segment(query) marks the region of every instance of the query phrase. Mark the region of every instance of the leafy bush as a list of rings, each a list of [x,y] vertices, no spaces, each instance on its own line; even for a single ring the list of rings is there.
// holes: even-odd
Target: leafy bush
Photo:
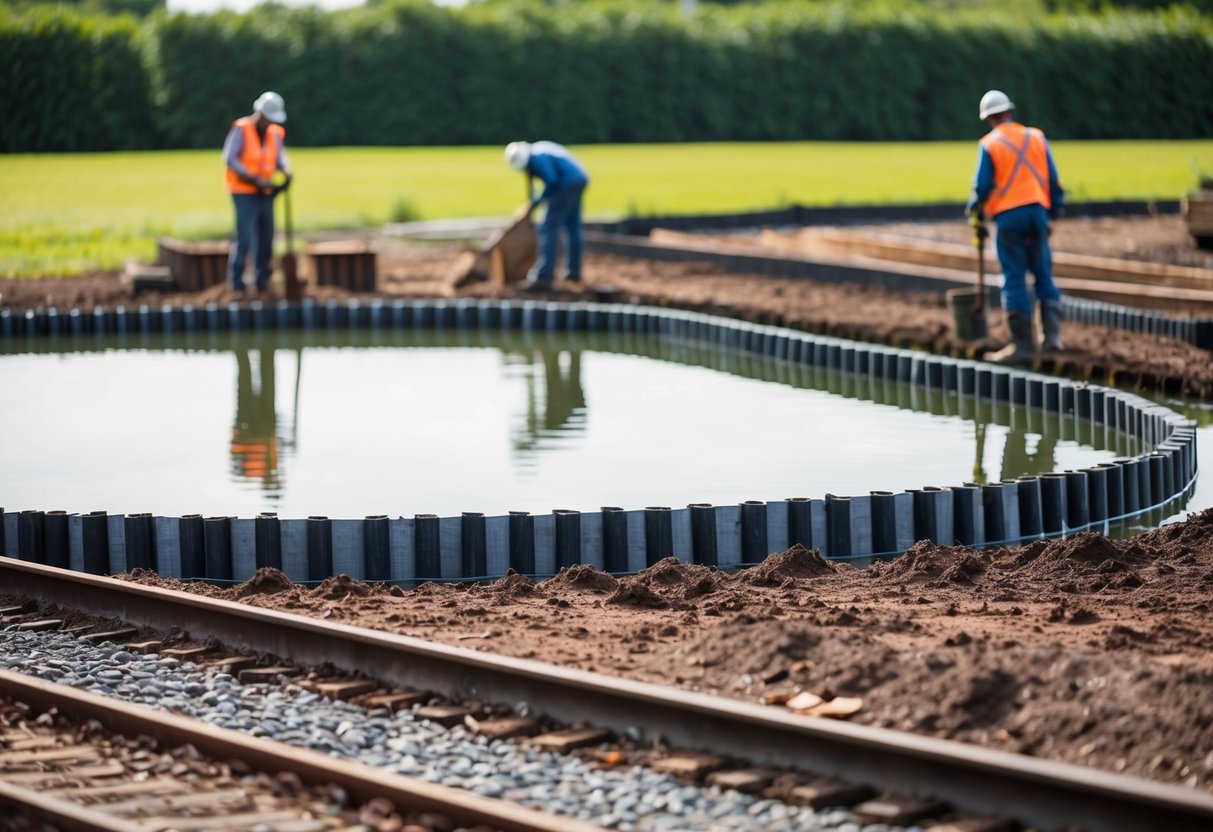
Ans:
[[[845,4],[776,1],[735,6],[703,4],[686,19],[676,5],[617,0],[551,4],[537,0],[498,0],[457,9],[412,0],[385,1],[333,12],[266,5],[246,14],[153,14],[144,24],[45,11],[0,15],[0,50],[15,55],[1,110],[4,149],[103,149],[109,147],[216,147],[229,126],[265,88],[281,92],[288,103],[290,143],[297,145],[418,145],[503,143],[512,139],[549,137],[572,143],[734,140],[925,140],[971,138],[982,132],[975,105],[986,88],[1002,88],[1018,103],[1023,120],[1043,126],[1053,138],[1183,138],[1213,136],[1213,21],[1190,8],[1055,15],[1022,13],[1023,2],[1002,12],[985,2],[974,11],[874,0]]]

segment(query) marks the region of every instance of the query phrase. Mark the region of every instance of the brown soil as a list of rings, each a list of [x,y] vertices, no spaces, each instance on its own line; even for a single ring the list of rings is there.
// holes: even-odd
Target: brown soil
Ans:
[[[955,355],[973,354],[974,346],[954,339],[950,315],[940,294],[892,291],[878,288],[728,273],[707,263],[645,261],[605,255],[590,255],[585,262],[585,284],[563,284],[543,297],[576,299],[612,286],[622,299],[729,312],[756,320],[777,321],[808,330],[877,342],[920,347]],[[1043,369],[1120,384],[1213,398],[1213,365],[1206,351],[1174,339],[1070,322],[1064,327],[1065,352],[1042,359]],[[1057,223],[1053,242],[1056,250],[1209,267],[1213,256],[1194,247],[1178,217],[1091,220],[1067,220]],[[116,274],[100,274],[74,279],[22,280],[0,279],[0,303],[16,311],[47,306],[88,308],[121,304],[224,301],[231,296],[224,285],[189,295],[149,293],[134,299]],[[449,280],[462,249],[448,245],[414,245],[382,242],[379,258],[379,296],[426,297],[454,295]],[[970,232],[963,223],[879,225],[882,232],[967,242]],[[502,288],[483,282],[466,286],[456,293],[468,297],[518,296],[516,287]],[[319,299],[350,296],[336,287],[309,287],[309,294]],[[991,347],[1005,339],[1005,328],[992,318]]]
[[[746,700],[776,703],[797,691],[863,698],[856,721],[1213,790],[1213,514],[1213,509],[1122,543],[1087,533],[1063,540],[985,551],[921,543],[894,561],[859,570],[798,546],[736,575],[668,558],[636,575],[618,579],[581,565],[537,584],[515,573],[487,585],[422,585],[414,589],[363,584],[341,575],[310,591],[273,570],[260,570],[248,583],[223,589],[142,574],[128,579],[358,626]]]

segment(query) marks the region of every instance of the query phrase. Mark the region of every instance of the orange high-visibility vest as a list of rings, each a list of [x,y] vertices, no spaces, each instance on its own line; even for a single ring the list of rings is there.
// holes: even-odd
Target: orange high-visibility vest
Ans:
[[[251,175],[269,180],[276,170],[280,145],[285,137],[285,129],[280,125],[271,123],[266,130],[264,146],[251,117],[243,117],[232,123],[243,130],[243,146],[240,161]],[[235,171],[226,167],[226,181],[229,192],[235,194],[251,194],[259,192],[257,188],[237,175]]]
[[[1040,130],[1009,121],[999,125],[982,138],[981,144],[989,155],[994,168],[995,187],[985,203],[985,213],[991,217],[1010,209],[1036,203],[1049,210],[1051,206],[1047,145],[1044,135]]]

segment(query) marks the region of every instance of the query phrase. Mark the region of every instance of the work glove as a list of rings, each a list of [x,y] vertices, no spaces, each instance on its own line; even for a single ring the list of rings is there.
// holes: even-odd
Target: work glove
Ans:
[[[982,204],[977,200],[975,196],[971,196],[966,205],[964,211],[964,216],[972,221],[975,216],[977,222],[981,222]]]

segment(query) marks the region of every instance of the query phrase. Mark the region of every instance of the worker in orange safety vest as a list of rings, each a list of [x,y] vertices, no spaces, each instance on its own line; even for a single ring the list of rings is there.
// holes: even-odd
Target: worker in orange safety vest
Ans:
[[[245,290],[243,274],[249,250],[253,253],[256,292],[263,293],[268,289],[274,234],[273,201],[278,192],[288,187],[293,176],[285,146],[285,131],[282,125],[286,119],[284,101],[278,93],[266,91],[254,102],[252,114],[238,119],[230,126],[223,148],[227,188],[234,202],[236,233],[229,257],[228,270],[229,283],[237,298],[243,297]],[[277,171],[282,171],[285,178],[281,185],[274,185],[272,180]]]
[[[1062,316],[1061,295],[1052,278],[1049,221],[1059,216],[1065,195],[1044,132],[1013,120],[1014,103],[1000,90],[990,90],[980,99],[979,116],[993,128],[981,140],[973,191],[966,208],[966,214],[993,217],[996,227],[997,254],[1003,273],[1002,300],[1012,341],[1002,350],[985,354],[985,360],[1020,366],[1030,363],[1037,352],[1033,327],[1034,301],[1026,286],[1026,273],[1030,270],[1035,278],[1034,295],[1040,306],[1045,350],[1061,350],[1060,327]]]

